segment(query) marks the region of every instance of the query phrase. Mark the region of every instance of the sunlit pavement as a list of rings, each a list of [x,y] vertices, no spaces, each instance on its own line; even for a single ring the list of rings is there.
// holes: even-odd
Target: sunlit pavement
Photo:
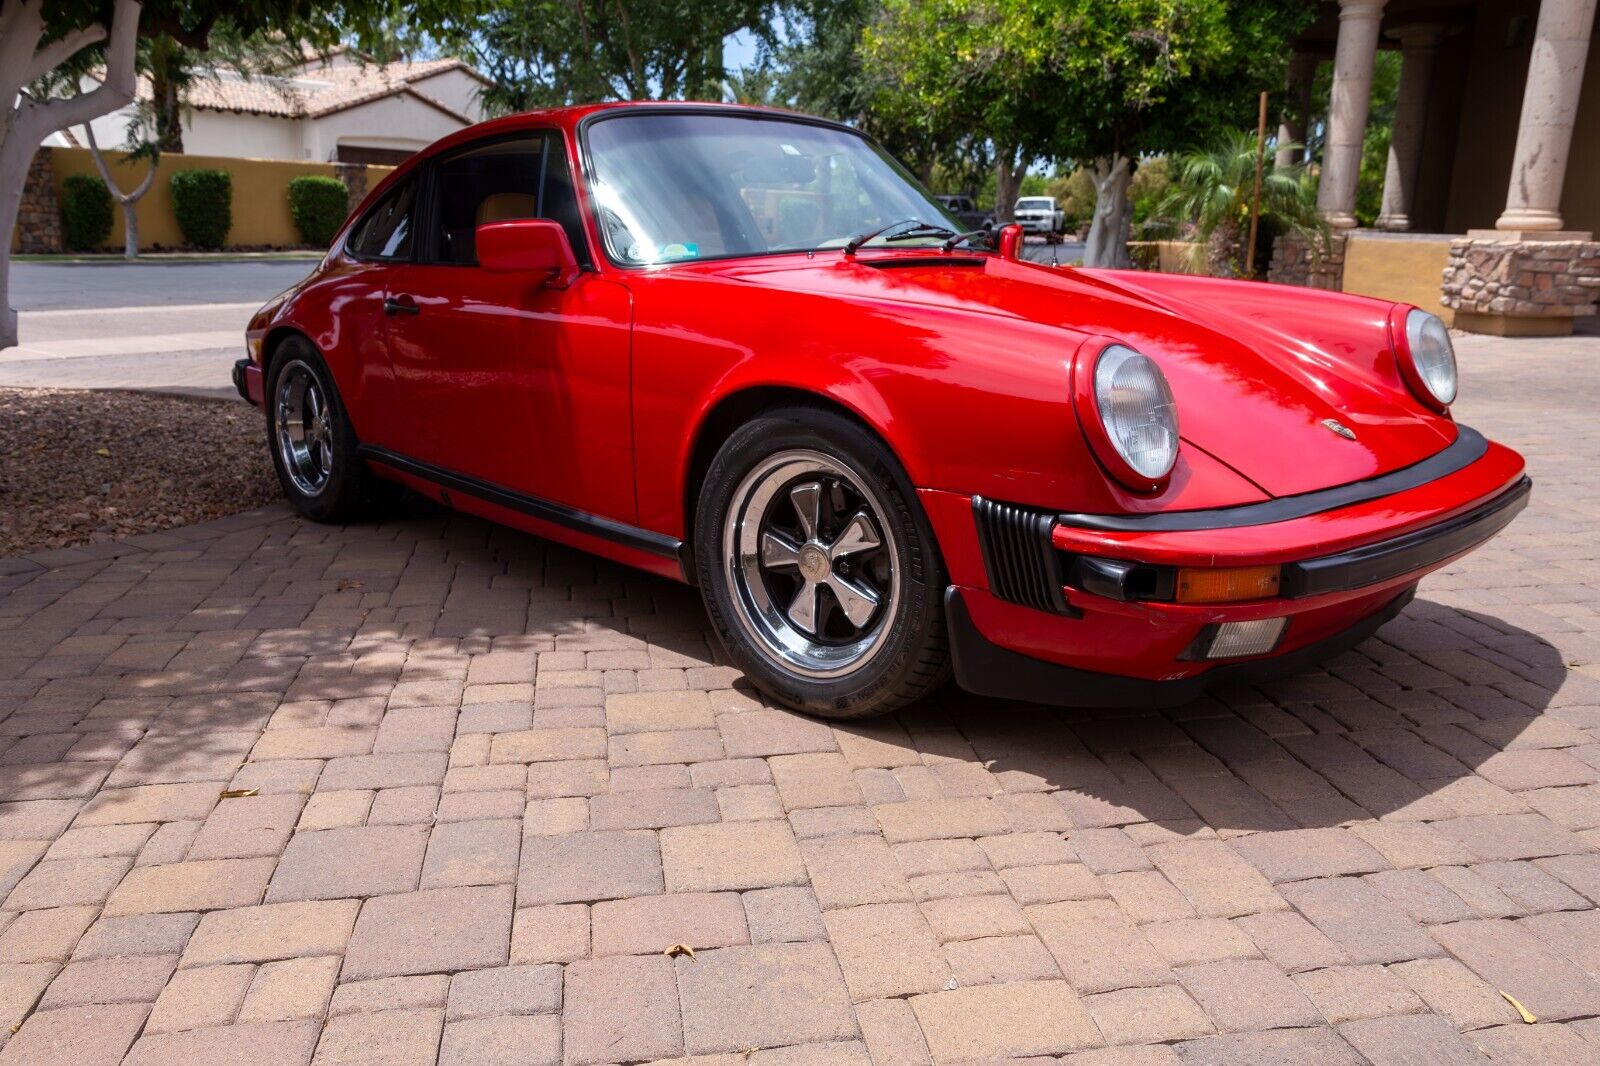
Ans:
[[[1062,1057],[1101,1063],[1592,1062],[1600,1057],[1600,471],[1600,337],[1558,341],[1458,340],[1466,378],[1459,417],[1526,452],[1537,483],[1532,505],[1497,542],[1427,581],[1404,617],[1323,670],[1259,688],[1231,689],[1172,712],[1056,711],[945,694],[892,719],[836,728],[762,705],[715,653],[694,592],[473,520],[420,511],[346,529],[305,525],[280,508],[121,542],[0,562],[0,1063],[395,1061],[629,1063],[704,1054],[761,1064]]]

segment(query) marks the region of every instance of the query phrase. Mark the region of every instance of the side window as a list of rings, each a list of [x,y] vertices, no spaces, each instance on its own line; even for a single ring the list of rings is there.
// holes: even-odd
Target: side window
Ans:
[[[474,243],[476,227],[488,222],[530,218],[548,218],[562,223],[581,263],[588,265],[575,199],[560,142],[540,131],[486,143],[445,159],[435,167],[434,197],[426,251],[428,261],[460,265],[477,265]]]
[[[410,259],[415,229],[417,181],[413,178],[405,181],[389,193],[358,222],[347,241],[346,248],[357,257],[373,259]]]

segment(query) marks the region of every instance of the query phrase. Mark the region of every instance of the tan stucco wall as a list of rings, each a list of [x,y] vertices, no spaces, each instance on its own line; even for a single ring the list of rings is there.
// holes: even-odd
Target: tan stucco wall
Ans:
[[[338,178],[334,164],[234,158],[179,154],[162,156],[157,180],[137,204],[141,249],[182,247],[183,241],[173,212],[170,181],[172,173],[185,169],[223,169],[232,175],[232,227],[227,239],[228,246],[296,246],[302,241],[290,215],[287,187],[291,178],[311,174]],[[51,152],[58,200],[64,179],[73,174],[99,175],[88,149],[46,148],[39,150]],[[113,175],[124,188],[133,188],[146,172],[143,162],[121,166],[122,152],[106,152]],[[123,239],[122,211],[117,207],[108,248],[121,250]],[[393,168],[367,166],[368,188],[375,186]]]
[[[1343,276],[1343,291],[1411,304],[1439,315],[1449,325],[1454,313],[1440,303],[1442,274],[1449,257],[1451,236],[1393,237],[1358,231],[1347,238]]]

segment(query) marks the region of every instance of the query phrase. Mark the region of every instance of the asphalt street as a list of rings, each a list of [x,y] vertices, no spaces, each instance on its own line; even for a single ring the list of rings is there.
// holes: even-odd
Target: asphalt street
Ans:
[[[25,261],[13,264],[10,299],[18,312],[250,302],[261,303],[306,275],[316,263],[311,259],[243,261],[158,261],[55,264]]]

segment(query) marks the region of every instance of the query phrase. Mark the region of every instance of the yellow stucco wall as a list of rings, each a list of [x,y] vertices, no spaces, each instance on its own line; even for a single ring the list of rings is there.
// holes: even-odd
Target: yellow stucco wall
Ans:
[[[290,179],[304,175],[338,176],[334,164],[302,161],[283,161],[171,154],[161,157],[157,179],[137,205],[141,250],[181,248],[184,242],[173,212],[170,180],[173,173],[185,169],[222,169],[232,175],[232,226],[227,239],[227,246],[295,246],[303,243],[291,217],[287,189]],[[41,148],[51,153],[58,203],[63,183],[70,174],[99,175],[89,151],[81,148]],[[123,152],[104,152],[114,178],[125,189],[133,188],[143,179],[147,164],[141,161],[123,166]],[[122,211],[117,207],[108,248],[120,250],[124,242]],[[374,186],[393,168],[380,166],[367,166],[368,189]]]
[[[1343,291],[1411,304],[1439,315],[1449,325],[1454,313],[1439,303],[1443,271],[1449,258],[1450,238],[1393,237],[1357,232],[1347,238],[1343,277]]]

